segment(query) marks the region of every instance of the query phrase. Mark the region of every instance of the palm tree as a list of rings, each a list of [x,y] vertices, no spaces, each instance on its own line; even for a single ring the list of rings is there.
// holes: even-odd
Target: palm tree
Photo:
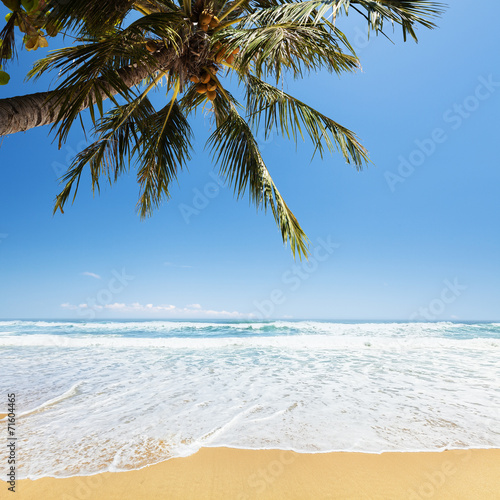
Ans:
[[[432,20],[442,12],[442,6],[435,2],[420,0],[310,0],[299,2],[280,0],[177,0],[46,0],[38,0],[36,16],[17,8],[1,34],[0,57],[5,60],[12,55],[14,24],[31,23],[32,29],[26,41],[33,48],[49,30],[73,32],[77,37],[74,45],[54,51],[36,62],[28,77],[35,78],[49,71],[59,71],[61,82],[54,91],[0,100],[0,136],[51,122],[61,145],[83,109],[90,108],[94,141],[76,156],[62,180],[64,187],[56,199],[54,210],[63,209],[70,196],[74,201],[82,173],[89,168],[94,190],[98,190],[103,177],[112,183],[134,163],[141,190],[138,208],[143,218],[169,196],[169,186],[190,158],[192,132],[188,121],[201,106],[211,112],[216,127],[207,142],[221,174],[233,188],[237,198],[248,192],[255,206],[271,209],[285,244],[289,242],[294,255],[307,255],[307,238],[273,181],[259,150],[254,132],[261,125],[266,135],[276,131],[294,140],[308,136],[321,156],[328,150],[341,152],[345,160],[359,169],[368,161],[367,153],[353,132],[278,88],[285,75],[300,79],[309,72],[323,69],[337,73],[356,70],[359,66],[358,58],[345,36],[337,26],[339,17],[353,11],[366,18],[369,30],[382,33],[384,22],[400,25],[405,41],[408,34],[416,40],[415,25],[434,28]],[[229,91],[226,82],[234,74],[244,91],[245,105],[240,104]],[[150,92],[161,87],[170,95],[163,108],[155,109],[148,96]]]

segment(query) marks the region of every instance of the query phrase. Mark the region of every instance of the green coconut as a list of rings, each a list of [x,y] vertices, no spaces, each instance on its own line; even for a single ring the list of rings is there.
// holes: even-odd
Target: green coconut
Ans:
[[[6,72],[2,70],[0,70],[0,85],[5,85],[9,83],[10,79],[10,75]]]
[[[21,0],[21,3],[24,8],[27,12],[29,12],[38,6],[38,0]]]
[[[8,8],[13,11],[20,10],[21,6],[21,1],[19,0],[2,0],[2,3]]]

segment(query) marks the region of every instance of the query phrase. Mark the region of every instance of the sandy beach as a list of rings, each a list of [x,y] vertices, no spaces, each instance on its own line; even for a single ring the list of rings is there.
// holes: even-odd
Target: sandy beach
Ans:
[[[16,499],[112,500],[139,499],[208,499],[218,500],[285,499],[402,499],[415,500],[432,498],[454,500],[469,499],[500,499],[500,450],[454,450],[441,452],[368,454],[360,453],[333,453],[307,454],[276,450],[247,450],[224,448],[206,448],[189,457],[173,459],[135,471],[56,479],[50,478],[16,481]]]

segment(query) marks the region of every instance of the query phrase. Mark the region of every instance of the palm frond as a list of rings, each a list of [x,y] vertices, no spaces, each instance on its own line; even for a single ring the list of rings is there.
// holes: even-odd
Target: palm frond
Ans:
[[[181,8],[182,6],[183,12],[186,16],[191,16],[192,12],[192,4],[191,0],[181,0],[180,4]]]
[[[196,85],[190,85],[185,91],[182,97],[179,101],[179,105],[186,115],[191,113],[195,113],[199,106],[205,102],[206,96],[197,92],[196,89]]]
[[[445,5],[441,3],[427,0],[312,0],[301,2],[289,2],[285,0],[253,0],[249,6],[248,11],[252,19],[280,19],[283,15],[297,23],[304,23],[314,18],[314,22],[318,22],[333,10],[335,16],[340,16],[342,12],[348,15],[350,7],[365,18],[368,23],[368,29],[378,32],[382,30],[385,21],[401,26],[405,42],[408,33],[417,41],[414,26],[421,25],[430,29],[435,28],[434,20],[444,12]]]
[[[141,17],[132,23],[126,28],[122,32],[121,36],[125,36],[128,34],[142,35],[144,37],[145,32],[158,37],[164,40],[176,48],[180,42],[180,37],[178,33],[182,27],[186,28],[190,26],[190,23],[186,22],[186,18],[182,11],[178,10],[172,11],[154,13]]]
[[[11,58],[16,55],[15,38],[16,22],[22,19],[23,14],[22,11],[14,11],[4,27],[0,32],[0,65],[2,65]]]
[[[284,244],[290,243],[293,255],[307,256],[308,252],[307,248],[308,242],[307,238],[294,215],[285,202],[274,183],[268,170],[263,160],[256,141],[248,125],[231,103],[227,117],[216,129],[210,137],[207,143],[211,148],[214,159],[220,166],[220,173],[234,189],[236,196],[240,197],[248,190],[251,200],[257,207],[270,208],[281,233]],[[226,105],[221,102],[222,98],[218,96],[214,102],[214,106]]]
[[[170,197],[169,188],[170,183],[177,178],[178,171],[185,166],[190,157],[192,131],[178,103],[174,101],[157,112],[151,115],[141,123],[142,131],[140,139],[134,148],[139,163],[137,178],[142,189],[137,207],[142,218],[151,214],[153,209],[158,207],[164,197],[168,199]]]
[[[218,16],[221,21],[229,17],[232,18],[236,17],[242,12],[246,9],[249,3],[249,0],[234,0],[231,2],[224,2],[221,7],[219,11],[219,16]]]
[[[345,2],[347,7],[351,4],[358,5],[364,10],[364,14],[368,22],[369,29],[376,31],[381,31],[386,20],[393,24],[398,24],[401,26],[404,40],[406,41],[408,33],[416,41],[418,41],[414,28],[417,24],[429,29],[435,28],[436,26],[433,20],[441,15],[445,9],[445,4],[432,1],[424,0],[352,0]]]
[[[252,75],[247,75],[247,110],[251,126],[259,127],[262,119],[266,137],[274,129],[290,139],[290,135],[297,144],[299,136],[304,140],[304,131],[315,145],[315,152],[319,151],[322,158],[325,146],[330,151],[339,150],[343,155],[347,163],[353,163],[359,170],[368,160],[368,154],[354,133],[297,99]]]
[[[95,130],[98,139],[78,154],[61,180],[66,185],[56,199],[54,213],[58,208],[62,213],[65,204],[73,190],[73,202],[76,197],[81,176],[86,166],[89,165],[93,190],[100,190],[100,176],[106,176],[109,182],[116,181],[119,176],[129,166],[132,156],[133,144],[138,142],[141,131],[140,124],[146,121],[155,111],[149,100],[145,97],[140,103],[129,103],[113,108],[102,118]]]
[[[105,177],[110,184],[116,181],[120,175],[128,170],[131,163],[135,162],[138,166],[137,177],[142,190],[138,205],[141,216],[149,215],[153,208],[159,205],[163,197],[169,198],[169,183],[176,179],[178,170],[184,167],[190,156],[192,132],[177,103],[173,101],[157,113],[148,98],[144,97],[139,103],[128,103],[114,108],[101,119],[95,131],[100,138],[79,153],[62,179],[65,186],[56,199],[54,212],[59,208],[61,212],[73,191],[73,202],[77,194],[80,180],[85,168],[89,167],[93,190],[100,191],[100,178]]]
[[[90,34],[103,34],[111,32],[120,24],[127,14],[132,8],[135,0],[73,0],[69,1],[53,0],[48,0],[45,9],[45,13],[50,22],[65,28],[67,30],[75,29]]]
[[[269,1],[263,0],[264,5],[253,9],[245,16],[241,16],[241,27],[262,26],[267,26],[275,24],[283,24],[287,23],[296,24],[307,24],[320,22],[326,13],[330,13],[334,5],[344,0],[308,0],[300,2],[278,1],[273,0]]]
[[[52,94],[48,104],[58,110],[56,125],[60,145],[65,140],[73,123],[83,109],[89,107],[94,126],[96,123],[94,106],[98,106],[99,114],[103,116],[103,99],[110,98],[117,94],[130,101],[135,97],[135,89],[126,75],[138,67],[144,68],[146,74],[152,77],[158,66],[158,57],[144,49],[144,39],[137,26],[133,26],[123,32],[100,37],[98,41],[89,39],[86,43],[53,51],[46,57],[37,61],[27,77],[36,79],[49,70],[56,70],[66,76]],[[175,43],[177,36],[175,30],[168,30],[160,25],[158,29],[164,34],[171,34],[171,43]]]
[[[223,41],[228,50],[240,47],[237,62],[238,72],[245,74],[252,71],[259,77],[273,76],[278,82],[285,71],[290,70],[295,78],[303,77],[305,71],[318,70],[322,68],[338,73],[346,71],[351,72],[359,68],[359,62],[356,56],[343,52],[339,42],[340,38],[320,24],[301,24],[285,23],[247,29],[238,29],[228,28],[221,31],[214,39]]]

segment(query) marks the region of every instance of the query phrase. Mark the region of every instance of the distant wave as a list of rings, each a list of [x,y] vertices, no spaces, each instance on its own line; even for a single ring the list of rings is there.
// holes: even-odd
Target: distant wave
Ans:
[[[386,337],[372,337],[313,335],[299,335],[263,337],[184,338],[180,337],[161,338],[113,337],[102,335],[94,335],[74,337],[61,335],[39,334],[21,336],[8,336],[0,337],[0,347],[31,346],[80,348],[86,347],[129,348],[164,348],[175,349],[244,348],[267,347],[299,349],[355,349],[383,349],[394,350],[403,349],[407,350],[421,348],[458,347],[462,348],[477,349],[491,348],[496,349],[500,347],[500,339],[477,338],[469,339],[459,339],[427,337],[404,337],[400,338]]]
[[[286,321],[282,320],[255,322],[257,321],[211,322],[171,321],[98,321],[93,322],[57,321],[31,321],[17,320],[15,321],[0,321],[0,327],[53,328],[64,328],[90,330],[88,329],[101,330],[129,330],[138,328],[146,330],[194,329],[221,328],[244,329],[295,329],[299,328],[316,329],[348,328],[359,327],[369,329],[376,327],[392,327],[405,328],[409,326],[422,326],[433,330],[445,327],[459,327],[470,326],[469,324],[455,323],[446,321],[436,322],[358,322],[314,321]],[[494,326],[500,326],[500,324],[490,323]]]
[[[270,333],[275,332],[330,333],[339,334],[357,332],[362,333],[366,332],[373,333],[380,332],[387,333],[459,331],[466,329],[494,329],[499,330],[500,323],[455,323],[446,321],[436,322],[363,322],[295,321],[277,321],[257,322],[253,321],[215,322],[171,321],[103,321],[88,322],[82,321],[20,321],[0,321],[0,334],[2,328],[14,329],[18,333],[39,333],[62,331],[66,333],[89,332],[126,333],[133,332],[152,333],[185,332],[189,331],[201,334],[213,331],[221,332],[236,330],[241,331]]]

